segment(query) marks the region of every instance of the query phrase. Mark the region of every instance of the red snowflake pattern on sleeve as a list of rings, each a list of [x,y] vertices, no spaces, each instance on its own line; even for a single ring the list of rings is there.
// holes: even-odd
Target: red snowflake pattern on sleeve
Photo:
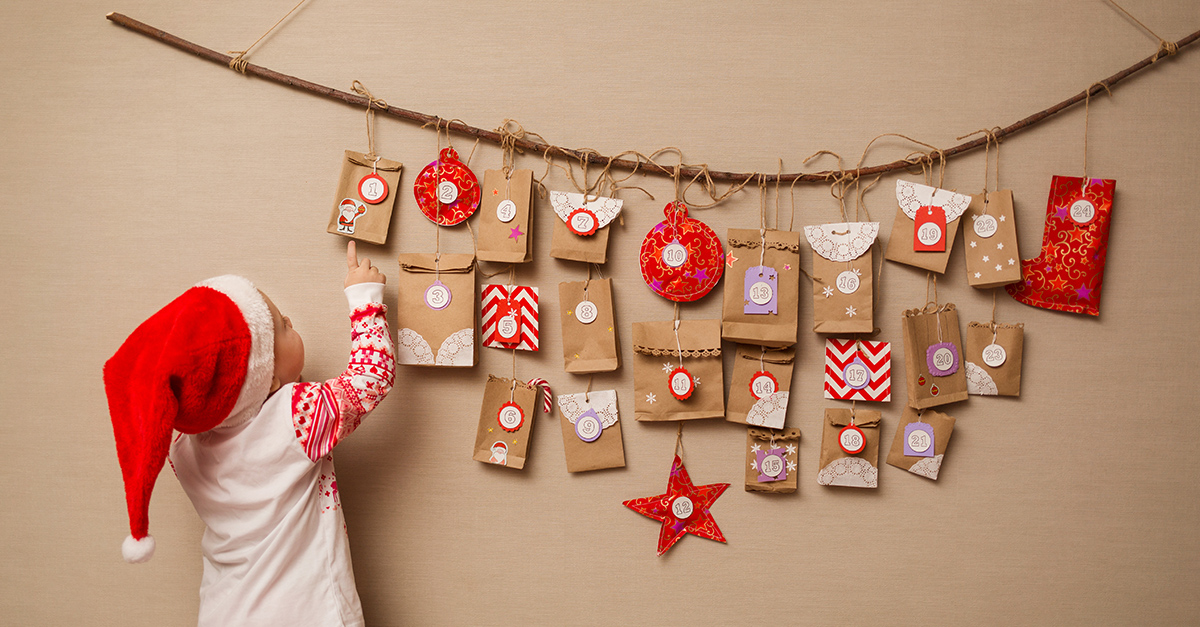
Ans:
[[[294,386],[292,397],[292,415],[296,436],[304,448],[306,455],[315,462],[330,453],[335,446],[358,427],[362,419],[382,401],[394,384],[394,357],[392,343],[385,316],[386,307],[378,303],[372,303],[355,309],[351,314],[352,330],[350,359],[346,369],[339,377],[320,383],[300,383]]]

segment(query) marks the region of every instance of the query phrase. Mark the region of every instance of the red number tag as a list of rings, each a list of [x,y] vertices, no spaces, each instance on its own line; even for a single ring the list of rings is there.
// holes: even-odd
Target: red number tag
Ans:
[[[946,248],[946,219],[945,212],[941,207],[929,206],[921,206],[917,212],[914,234],[914,252],[944,252]]]

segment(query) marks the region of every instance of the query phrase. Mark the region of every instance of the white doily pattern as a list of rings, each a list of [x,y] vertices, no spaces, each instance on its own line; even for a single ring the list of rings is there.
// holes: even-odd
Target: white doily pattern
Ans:
[[[867,461],[857,457],[844,457],[833,461],[820,470],[818,477],[818,485],[870,488],[877,488],[878,470]]]
[[[968,393],[972,395],[998,395],[998,389],[994,381],[984,369],[977,365],[968,361],[966,364],[966,376]]]
[[[836,262],[846,262],[858,258],[869,249],[877,237],[879,226],[878,222],[845,222],[808,226],[804,228],[805,235],[813,250],[823,258]]]
[[[918,209],[922,206],[939,206],[945,211],[947,224],[959,218],[969,205],[972,197],[944,189],[932,187],[898,179],[896,186],[896,196],[900,207],[909,218],[915,220]]]

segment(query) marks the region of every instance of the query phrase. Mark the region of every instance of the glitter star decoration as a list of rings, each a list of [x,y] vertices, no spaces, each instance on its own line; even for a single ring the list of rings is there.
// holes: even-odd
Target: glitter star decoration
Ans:
[[[697,486],[693,484],[680,457],[676,454],[670,473],[667,492],[663,494],[638,498],[624,501],[623,505],[641,514],[661,522],[657,552],[659,556],[663,555],[686,533],[724,543],[725,539],[709,510],[717,498],[729,487],[730,483],[719,483]]]

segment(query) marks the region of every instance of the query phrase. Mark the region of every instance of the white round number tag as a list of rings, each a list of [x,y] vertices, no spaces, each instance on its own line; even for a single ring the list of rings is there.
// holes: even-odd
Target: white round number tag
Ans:
[[[568,218],[567,224],[569,229],[577,235],[585,236],[594,234],[598,227],[598,220],[595,214],[591,211],[585,208],[581,208],[574,211]]]
[[[918,239],[923,245],[930,246],[937,244],[942,238],[942,230],[938,225],[931,223],[924,223],[920,228],[917,234]]]
[[[843,371],[843,380],[845,384],[854,389],[859,390],[866,388],[871,380],[870,372],[866,366],[857,358],[852,362],[847,364]]]
[[[575,316],[582,324],[590,324],[596,320],[598,316],[598,309],[592,301],[584,300],[577,304],[575,308]]]
[[[1094,219],[1096,212],[1095,206],[1089,201],[1085,199],[1081,199],[1072,204],[1069,211],[1071,218],[1076,222],[1080,224],[1086,224],[1090,222]]]
[[[690,397],[694,389],[694,380],[692,376],[686,369],[680,367],[673,369],[669,376],[669,385],[672,395],[678,400],[685,400]]]
[[[858,273],[852,270],[847,270],[840,273],[837,278],[836,283],[838,290],[844,294],[853,294],[859,289],[860,281]]]
[[[951,350],[945,347],[941,347],[934,352],[933,361],[936,366],[943,371],[951,369],[954,361],[954,356]]]
[[[932,443],[931,439],[925,430],[916,429],[909,432],[907,442],[910,449],[917,453],[924,453],[929,450]]]
[[[777,454],[769,454],[764,457],[760,466],[760,472],[765,475],[772,477],[778,477],[783,472],[784,464],[782,457]]]
[[[849,425],[840,430],[838,439],[840,448],[846,453],[852,455],[862,452],[866,446],[865,434],[857,427],[853,425]]]
[[[386,180],[376,174],[372,173],[365,176],[361,179],[358,185],[358,192],[360,197],[366,202],[372,204],[377,204],[383,201],[388,195],[388,186]]]
[[[974,222],[974,230],[977,235],[982,238],[989,238],[997,232],[998,226],[998,222],[993,216],[987,215],[979,215]]]
[[[750,301],[756,305],[764,306],[770,303],[774,297],[773,290],[770,284],[764,281],[759,281],[752,284],[749,291]]]
[[[497,332],[499,336],[505,340],[515,340],[518,334],[518,325],[516,316],[511,314],[501,318],[497,323]]]
[[[456,185],[450,181],[443,181],[438,185],[437,194],[439,202],[446,204],[453,203],[458,197],[459,191]]]
[[[508,402],[501,407],[498,413],[498,422],[502,429],[509,432],[517,431],[523,425],[524,416],[523,412],[519,406],[512,402]]]
[[[691,517],[694,510],[694,506],[692,500],[686,496],[677,496],[671,504],[671,510],[674,517],[680,520],[685,520]]]
[[[498,205],[496,211],[498,220],[503,223],[509,223],[515,218],[517,211],[517,205],[511,200],[503,200]]]
[[[776,393],[778,385],[775,377],[768,372],[764,371],[758,371],[753,374],[750,384],[750,389],[753,397],[760,400],[771,394]]]
[[[425,305],[430,308],[436,310],[443,310],[450,304],[452,296],[450,289],[439,280],[435,280],[435,282],[428,287],[424,294]]]
[[[675,241],[663,248],[662,259],[665,264],[673,268],[677,268],[685,264],[689,256],[687,250],[680,242]]]
[[[994,368],[999,367],[1005,363],[1007,355],[1005,349],[1000,345],[993,343],[984,348],[982,354],[984,363],[988,366]]]

